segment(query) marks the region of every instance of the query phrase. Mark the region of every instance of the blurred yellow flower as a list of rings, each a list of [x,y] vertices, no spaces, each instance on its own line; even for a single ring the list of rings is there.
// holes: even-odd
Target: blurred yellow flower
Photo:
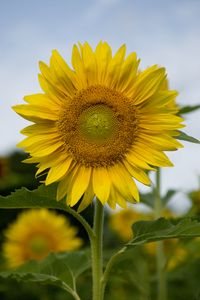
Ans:
[[[172,270],[173,269],[186,260],[188,253],[188,252],[186,248],[183,244],[182,245],[179,239],[167,239],[169,240],[164,240],[163,247],[164,245],[164,250],[166,259],[167,259],[166,263],[166,267],[168,270]],[[150,256],[155,257],[156,255],[156,246],[157,246],[156,242],[152,242],[144,245],[145,252]]]
[[[0,178],[2,178],[6,176],[9,171],[9,166],[8,159],[4,157],[0,157]]]
[[[16,267],[31,259],[40,260],[47,256],[51,252],[61,252],[74,250],[78,248],[82,245],[82,240],[76,236],[77,232],[77,229],[69,224],[68,220],[64,217],[46,209],[33,209],[21,213],[13,224],[12,223],[5,232],[6,239],[3,245],[3,253],[7,261],[9,267]]]
[[[126,201],[133,203],[140,200],[134,179],[150,186],[150,181],[145,171],[152,170],[156,167],[173,166],[164,152],[174,150],[183,146],[174,138],[177,129],[184,127],[181,123],[183,119],[176,115],[176,111],[167,105],[174,102],[177,95],[177,91],[171,91],[164,85],[166,78],[165,69],[156,65],[148,68],[144,71],[138,71],[139,61],[135,52],[126,57],[126,48],[123,44],[114,56],[110,47],[107,43],[100,42],[94,52],[88,43],[74,45],[72,53],[72,70],[56,50],[53,51],[49,66],[41,62],[39,80],[44,93],[27,96],[23,99],[28,103],[15,106],[14,109],[19,115],[34,123],[21,131],[27,138],[17,145],[24,148],[31,156],[26,162],[33,163],[38,163],[37,175],[48,169],[45,185],[55,182],[59,182],[57,193],[57,201],[65,197],[68,206],[74,206],[82,197],[82,201],[79,207],[79,212],[89,205],[95,196],[105,205],[106,201],[113,210],[117,204],[124,208],[128,205]]]
[[[189,195],[194,204],[199,206],[200,204],[200,189],[197,190],[193,191],[189,194]]]
[[[137,222],[135,221],[145,220],[149,219],[149,215],[147,215],[137,212],[134,210],[130,208],[128,208],[119,211],[110,215],[109,221],[109,225],[112,230],[115,231],[122,241],[126,242],[133,238],[132,227],[133,223]]]
[[[167,261],[166,266],[168,270],[170,270],[174,268],[184,261],[185,261],[186,258],[188,254],[188,252],[181,243],[179,239],[169,239],[163,241],[163,245],[165,254]],[[156,256],[156,248],[157,243],[155,242],[150,242],[152,243],[148,243],[144,244],[144,248],[147,254],[154,257]],[[172,219],[177,218],[177,215],[172,211],[168,208],[164,208],[161,214],[164,218],[168,219]],[[153,215],[151,215],[151,219],[153,219]]]

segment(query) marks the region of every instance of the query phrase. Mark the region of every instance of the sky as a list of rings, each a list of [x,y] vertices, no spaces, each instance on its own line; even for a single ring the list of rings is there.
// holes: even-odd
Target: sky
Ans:
[[[5,155],[15,149],[15,145],[23,138],[18,131],[29,124],[12,111],[11,106],[22,103],[22,98],[26,95],[40,92],[37,76],[39,70],[37,62],[41,60],[48,63],[52,50],[57,49],[69,63],[73,43],[88,41],[94,47],[101,40],[107,41],[112,47],[115,52],[122,43],[127,44],[127,53],[136,52],[141,60],[142,69],[154,64],[158,64],[166,67],[170,83],[170,87],[179,91],[178,102],[182,105],[189,105],[200,104],[200,58],[200,0],[176,0],[160,1],[154,0],[150,1],[122,0],[53,0],[0,0],[0,84],[0,155]],[[184,143],[184,149],[168,154],[176,167],[163,169],[163,188],[177,188],[183,192],[197,187],[200,173],[200,148],[198,144]],[[200,111],[187,115],[185,132],[200,139],[199,121],[200,117]]]

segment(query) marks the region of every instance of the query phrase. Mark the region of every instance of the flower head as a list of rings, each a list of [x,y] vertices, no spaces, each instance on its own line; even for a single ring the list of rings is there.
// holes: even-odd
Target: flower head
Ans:
[[[163,243],[165,255],[167,259],[167,265],[166,263],[167,270],[171,270],[175,268],[179,265],[186,261],[186,259],[188,255],[188,251],[183,243],[178,239],[168,239],[163,241],[165,242]],[[150,258],[150,262],[152,263],[152,257],[156,258],[156,250],[157,246],[156,242],[152,242],[144,244],[144,248],[147,255],[148,254]],[[152,267],[155,267],[155,264],[153,264]]]
[[[200,189],[196,190],[195,190],[189,193],[189,196],[194,204],[197,205],[199,205],[200,203]]]
[[[79,210],[83,209],[90,204],[95,195],[103,204],[108,203],[112,209],[118,204],[122,207],[126,207],[126,201],[133,203],[140,200],[134,178],[148,186],[150,181],[145,171],[152,170],[156,167],[173,166],[163,151],[175,150],[182,145],[174,138],[177,129],[182,128],[182,118],[176,115],[177,111],[169,104],[175,101],[178,92],[169,90],[166,86],[166,73],[164,68],[155,65],[142,72],[138,70],[139,62],[135,52],[125,57],[126,48],[124,44],[113,56],[110,46],[106,43],[99,42],[94,52],[88,43],[73,47],[72,56],[72,68],[66,63],[56,50],[53,51],[49,66],[41,62],[39,80],[44,93],[27,96],[23,99],[28,103],[15,106],[14,110],[24,118],[34,123],[26,128],[21,132],[28,137],[18,145],[32,156],[26,162],[33,163],[38,163],[37,175],[48,169],[48,174],[45,181],[46,185],[59,181],[57,192],[57,201],[65,197],[68,205],[73,206],[81,199]]]
[[[132,226],[135,222],[143,220],[147,220],[151,217],[147,214],[142,213],[135,210],[131,208],[127,208],[127,209],[120,210],[110,215],[109,224],[110,228],[115,232],[116,232],[122,241],[126,242],[130,240],[133,236]]]
[[[77,229],[71,226],[66,218],[46,209],[34,209],[21,213],[18,218],[5,232],[6,240],[3,245],[3,253],[7,260],[10,267],[16,267],[31,259],[40,260],[47,256],[51,252],[61,252],[75,250],[81,246],[82,242],[80,238],[76,237]]]

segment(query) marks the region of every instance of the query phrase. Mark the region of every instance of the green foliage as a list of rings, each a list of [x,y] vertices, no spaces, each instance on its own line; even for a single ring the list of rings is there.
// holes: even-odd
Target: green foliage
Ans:
[[[66,210],[66,204],[62,201],[58,202],[54,199],[56,199],[56,190],[57,184],[53,184],[51,185],[46,187],[45,185],[40,185],[39,188],[32,191],[28,190],[29,189],[23,188],[19,189],[7,196],[0,196],[0,208],[44,208],[42,207],[48,208],[52,208]]]
[[[76,281],[79,276],[89,268],[91,264],[89,255],[88,251],[77,251],[75,252],[71,252],[55,254],[50,254],[47,258],[42,261],[31,261],[14,270],[8,270],[0,273],[0,278],[7,279],[14,279],[18,281],[27,282],[37,282],[46,285],[50,284],[58,287],[63,289],[67,291],[72,295],[76,295]]]
[[[86,252],[71,252],[73,253],[57,254],[51,254],[48,258],[41,262],[32,261],[19,268],[16,270],[12,270],[0,273],[0,277],[3,278],[14,279],[20,281],[24,281],[37,282],[45,284],[50,284],[59,287],[68,291],[75,299],[79,299],[78,295],[76,294],[75,283],[77,277],[88,268],[90,267],[90,259]],[[0,196],[0,208],[50,208],[62,210],[68,212],[76,217],[78,214],[72,209],[67,206],[64,200],[57,202],[56,199],[56,183],[49,186],[41,185],[38,189],[31,191],[25,188],[23,188],[12,193],[8,196]],[[89,226],[86,221],[83,221],[86,228]],[[80,215],[79,219],[83,220]]]
[[[154,197],[153,193],[149,192],[151,193],[140,193],[140,201],[148,206],[152,208],[154,207]]]
[[[145,300],[149,299],[150,289],[150,276],[148,268],[147,259],[143,254],[141,247],[131,247],[125,252],[123,254],[117,262],[113,267],[110,276],[105,297],[105,300],[109,300],[116,299],[114,300],[128,299],[132,299],[134,294],[134,300]]]
[[[184,106],[180,108],[179,114],[181,115],[196,111],[197,110],[200,108],[200,105],[195,105],[193,106]]]
[[[177,139],[189,142],[194,143],[200,144],[200,141],[197,139],[181,131],[178,132],[180,133],[177,137],[176,135],[176,139]]]
[[[131,299],[133,293],[136,300],[156,299],[155,293],[157,281],[154,272],[151,274],[148,269],[148,260],[145,256],[140,245],[150,242],[173,238],[191,238],[200,236],[200,219],[187,218],[170,221],[162,218],[154,221],[142,221],[138,222],[133,225],[134,237],[129,243],[126,251],[117,260],[111,271],[111,275],[106,292],[106,300],[114,299]],[[87,250],[58,254],[51,254],[44,260],[39,262],[31,261],[17,269],[0,272],[0,276],[1,282],[5,281],[9,282],[13,281],[26,282],[33,284],[39,283],[45,287],[50,285],[62,291],[67,291],[69,296],[66,295],[66,299],[80,299],[76,291],[76,285],[78,279],[78,292],[81,296],[81,299],[91,299],[91,284],[90,255]],[[71,213],[71,209],[66,204],[64,200],[59,202],[55,201],[57,184],[48,186],[42,185],[37,189],[32,191],[23,188],[6,197],[0,196],[0,208],[39,208],[43,207],[63,210]],[[186,300],[185,294],[189,299],[198,295],[199,288],[197,283],[192,290],[194,281],[187,282],[186,271],[177,272],[173,271],[168,274],[168,281],[170,293],[170,299],[175,300],[181,299]],[[154,197],[152,193],[141,195],[142,201],[152,207],[154,204]],[[163,207],[171,198],[175,194],[176,190],[169,190],[162,199]],[[183,290],[187,288],[179,297],[176,292],[176,284],[181,285]],[[195,274],[195,265],[191,264],[191,267],[184,269]]]
[[[177,190],[169,189],[171,190],[168,190],[164,196],[162,198],[162,202],[165,206],[177,192]]]
[[[144,193],[140,194],[140,198],[141,202],[142,202],[148,206],[152,208],[154,208],[155,202],[155,197],[153,193],[151,192],[149,193]],[[162,203],[163,207],[166,205],[175,194],[177,191],[178,190],[173,190],[171,189],[166,192],[166,193],[162,198]]]
[[[28,188],[31,189],[38,187],[39,183],[39,179],[35,178],[35,165],[33,164],[26,164],[21,162],[25,159],[28,158],[28,155],[20,151],[16,151],[11,153],[11,154],[7,156],[2,158],[0,156],[0,194],[3,195],[9,195],[11,191],[15,190],[16,188],[20,188],[23,186]],[[40,179],[41,181],[41,176]]]
[[[165,218],[161,218],[154,221],[141,221],[137,222],[132,226],[133,230],[134,238],[129,242],[128,246],[135,246],[150,242],[153,242],[166,239],[175,238],[185,238],[200,237],[200,220],[195,219],[191,218],[185,218],[178,220],[174,221],[163,219]]]
[[[199,284],[200,280],[200,271],[199,273],[200,265],[200,261],[199,259],[195,259],[191,261],[188,259],[189,260],[172,271],[168,273],[169,295],[169,299],[176,300],[186,300],[190,299],[195,300],[199,300],[200,294],[200,288]],[[176,287],[178,286],[179,288]]]

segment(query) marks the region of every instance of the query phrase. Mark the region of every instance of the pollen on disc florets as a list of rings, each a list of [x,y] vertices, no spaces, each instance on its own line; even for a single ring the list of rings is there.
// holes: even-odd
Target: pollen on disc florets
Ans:
[[[125,155],[131,147],[136,136],[138,128],[137,108],[133,105],[130,100],[121,93],[103,86],[98,85],[96,86],[91,86],[86,89],[78,91],[72,99],[68,99],[62,108],[59,120],[57,123],[61,138],[64,142],[67,152],[72,155],[75,161],[88,167],[93,167],[110,166],[123,159]]]
[[[109,138],[114,138],[112,137],[116,134],[118,127],[118,125],[114,116],[112,109],[111,109],[107,106],[103,104],[97,104],[89,107],[88,109],[84,110],[80,116],[79,120],[78,125],[80,132],[88,141],[89,142],[93,142],[102,144],[103,143]]]

